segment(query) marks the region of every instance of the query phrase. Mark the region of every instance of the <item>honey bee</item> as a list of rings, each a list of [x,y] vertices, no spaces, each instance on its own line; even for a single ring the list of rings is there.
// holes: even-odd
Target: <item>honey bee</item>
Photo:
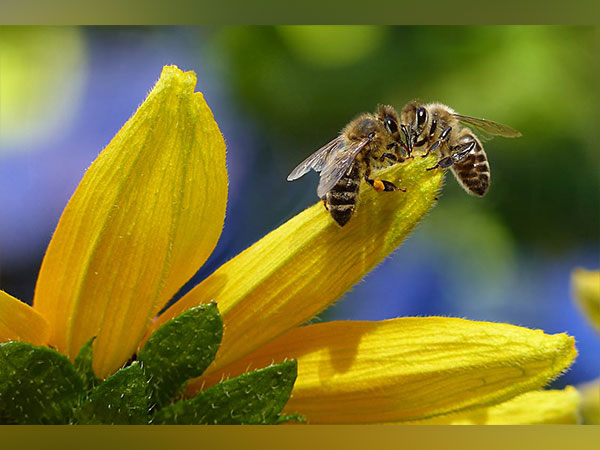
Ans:
[[[513,137],[518,137],[522,134],[511,127],[487,120],[475,118],[458,114],[447,106],[439,103],[421,104],[414,101],[405,106],[401,113],[401,125],[408,128],[409,140],[409,150],[416,148],[426,149],[423,158],[433,151],[437,151],[440,158],[435,166],[427,169],[446,168],[450,167],[459,184],[470,194],[482,197],[488,191],[490,183],[490,169],[487,157],[481,142],[494,136]],[[478,131],[479,137],[472,131],[468,126]]]
[[[331,216],[341,227],[349,221],[355,210],[362,178],[378,192],[405,191],[390,181],[371,178],[371,170],[405,161],[403,155],[407,156],[407,145],[402,141],[399,117],[396,111],[390,106],[380,105],[375,114],[363,113],[350,122],[337,137],[311,155],[294,169],[287,178],[288,181],[296,180],[312,169],[320,173],[320,180],[316,194],[322,199]],[[402,130],[407,140],[406,128]]]

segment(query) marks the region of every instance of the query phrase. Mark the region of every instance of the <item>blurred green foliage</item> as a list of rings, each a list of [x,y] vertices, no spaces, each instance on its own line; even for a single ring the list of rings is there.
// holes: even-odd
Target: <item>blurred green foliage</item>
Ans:
[[[524,133],[522,138],[512,140],[496,138],[485,145],[492,168],[492,187],[485,201],[466,196],[448,173],[444,195],[456,201],[442,201],[433,215],[450,216],[458,203],[463,210],[476,202],[482,214],[488,214],[487,222],[503,222],[510,232],[495,233],[496,225],[477,230],[478,221],[458,224],[455,233],[481,232],[483,241],[505,239],[505,244],[496,247],[511,247],[510,236],[551,252],[559,252],[579,243],[596,243],[600,227],[598,201],[600,160],[594,136],[598,121],[598,30],[593,27],[522,26],[464,27],[293,27],[230,27],[217,29],[214,54],[224,65],[223,76],[247,114],[258,124],[265,136],[263,157],[282,158],[290,167],[333,137],[351,119],[360,112],[373,110],[378,103],[388,103],[399,109],[411,99],[446,103],[462,114],[485,118],[508,124]],[[449,227],[437,227],[441,238],[448,235]]]
[[[0,144],[3,153],[14,150],[13,144],[18,141],[38,142],[47,139],[56,129],[65,127],[72,123],[84,85],[83,75],[86,63],[86,53],[81,29],[70,27],[18,27],[2,26],[0,30],[1,67],[0,88]]]

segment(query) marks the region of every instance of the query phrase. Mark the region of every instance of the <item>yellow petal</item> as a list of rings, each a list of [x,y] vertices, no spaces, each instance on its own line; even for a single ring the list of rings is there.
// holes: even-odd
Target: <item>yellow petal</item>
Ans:
[[[553,390],[528,392],[506,402],[496,405],[456,414],[442,416],[431,419],[415,422],[407,422],[411,424],[430,425],[524,425],[557,424],[577,424],[579,420],[578,413],[578,408],[580,401],[580,395],[575,388],[569,386],[562,390]]]
[[[356,212],[347,225],[340,229],[320,202],[299,214],[221,267],[165,312],[153,326],[156,327],[185,310],[200,303],[217,300],[224,324],[223,340],[215,362],[207,371],[214,371],[245,355],[288,330],[312,318],[339,298],[401,244],[433,205],[443,179],[442,170],[425,171],[436,162],[436,156],[425,158],[418,157],[380,172],[376,175],[406,188],[407,192],[389,192],[379,193],[363,182]]]
[[[287,358],[296,358],[298,362],[298,377],[285,411],[303,414],[310,423],[348,423],[393,422],[423,419],[447,413],[496,404],[533,389],[538,389],[557,376],[570,365],[576,355],[573,338],[563,334],[547,335],[541,331],[508,325],[449,318],[430,317],[426,318],[403,318],[377,322],[330,322],[297,328],[222,371],[194,381],[189,388],[188,394],[219,381],[220,377],[228,377]]]
[[[584,312],[596,329],[600,331],[600,270],[593,271],[589,271],[579,268],[573,271],[572,276],[572,283],[574,294],[579,306]]]
[[[50,332],[48,322],[36,311],[28,305],[22,302],[16,298],[0,290],[0,342],[5,342],[11,340],[28,342],[37,345],[45,345],[48,341]]]
[[[144,102],[89,168],[63,214],[44,258],[36,288],[34,306],[50,321],[52,332],[51,343],[73,358],[90,337],[97,335],[94,345],[94,371],[103,378],[116,369],[132,355],[156,313],[205,261],[215,247],[223,225],[227,193],[224,141],[211,112],[200,93],[194,93],[196,75],[171,67],[165,67],[159,80]]]

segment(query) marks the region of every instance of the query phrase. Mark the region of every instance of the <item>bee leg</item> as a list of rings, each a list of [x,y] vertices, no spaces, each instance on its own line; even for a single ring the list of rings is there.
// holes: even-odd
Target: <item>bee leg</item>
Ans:
[[[378,192],[390,192],[400,190],[398,191],[406,192],[406,189],[397,187],[395,184],[389,181],[385,180],[375,179],[371,179],[365,176],[365,181],[370,185]]]
[[[438,139],[427,149],[426,153],[422,155],[423,158],[428,157],[429,153],[437,149],[440,145],[448,140],[452,127],[447,127],[440,135]]]
[[[366,165],[364,176],[365,181],[370,185],[378,192],[389,192],[399,190],[405,192],[407,191],[402,188],[398,188],[395,184],[391,182],[386,180],[376,179],[370,179],[371,167],[368,165]]]
[[[379,161],[383,162],[386,159],[393,163],[406,161],[404,156],[405,154],[407,159],[409,157],[408,148],[400,141],[396,141],[387,145],[387,150],[393,150],[395,153],[387,152],[380,156]]]
[[[377,192],[381,192],[385,190],[385,186],[383,182],[381,180],[377,179],[373,179],[367,178],[369,177],[365,175],[365,181],[374,188]]]
[[[384,191],[388,192],[393,191],[399,191],[406,192],[406,189],[397,187],[395,184],[389,181],[385,180],[379,180],[383,183],[384,187]]]
[[[399,159],[396,154],[392,153],[384,153],[378,158],[380,162],[384,163],[387,159],[388,162],[394,164],[392,163],[404,162],[404,159],[400,157]]]
[[[454,164],[451,157],[449,156],[443,158],[439,160],[435,166],[428,168],[425,169],[428,171],[433,170],[437,168],[447,168],[453,165]]]
[[[397,148],[396,154],[398,159],[402,162],[407,159],[412,159],[415,157],[413,156],[412,156],[410,148],[405,144],[401,141],[400,144]]]
[[[430,152],[435,151],[439,145],[442,143],[440,142],[442,141],[438,140],[431,145],[423,155],[420,155],[424,158],[428,156]]]
[[[461,161],[466,158],[468,154],[472,151],[476,144],[475,140],[470,142],[466,144],[466,147],[460,149],[455,151],[449,156],[442,158],[438,162],[434,167],[428,168],[425,170],[432,170],[438,168],[447,168]]]
[[[322,199],[323,203],[324,206],[327,211],[329,211],[329,206],[328,208],[327,199],[325,195]]]
[[[461,149],[454,152],[449,156],[452,160],[453,164],[455,164],[465,159],[471,151],[475,148],[476,144],[476,142],[475,141],[471,141],[464,149]]]
[[[411,154],[409,148],[402,142],[397,142],[395,146],[395,152],[393,156],[395,157],[395,161],[400,162],[404,162],[405,160],[414,158]]]
[[[413,159],[414,157],[408,147],[403,144],[401,144],[399,151],[398,150],[397,155],[399,162],[403,162],[408,159]]]

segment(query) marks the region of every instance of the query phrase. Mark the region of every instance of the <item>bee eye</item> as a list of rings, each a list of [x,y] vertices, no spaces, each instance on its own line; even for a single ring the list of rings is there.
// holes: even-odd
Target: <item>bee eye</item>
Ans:
[[[419,107],[416,112],[417,120],[417,126],[420,127],[426,122],[427,118],[427,112],[424,107]]]
[[[398,130],[398,126],[396,122],[391,116],[387,115],[385,117],[385,125],[387,129],[391,134],[395,134]]]

